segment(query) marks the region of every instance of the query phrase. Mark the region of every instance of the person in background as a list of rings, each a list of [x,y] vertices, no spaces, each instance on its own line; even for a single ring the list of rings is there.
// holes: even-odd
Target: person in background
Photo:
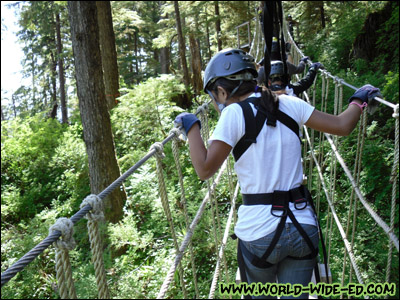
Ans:
[[[379,89],[367,85],[357,90],[349,100],[349,106],[339,115],[332,115],[320,111],[299,98],[283,94],[278,96],[266,87],[257,86],[257,74],[254,58],[239,49],[224,49],[212,57],[205,70],[203,88],[212,100],[215,108],[221,115],[206,147],[200,133],[201,122],[194,114],[185,112],[178,115],[175,120],[176,125],[187,135],[192,163],[200,179],[205,180],[214,175],[228,156],[232,150],[235,158],[235,170],[240,184],[243,202],[238,211],[238,218],[234,231],[239,240],[238,247],[238,257],[243,282],[284,283],[308,285],[315,265],[319,239],[316,219],[310,195],[306,187],[302,185],[303,175],[301,160],[301,144],[298,137],[298,128],[304,124],[313,129],[331,134],[344,136],[350,134],[357,124],[364,107],[379,93]],[[249,120],[255,120],[258,115],[264,118],[255,139],[250,140],[245,138],[254,133],[247,125]],[[297,131],[290,128],[278,117],[275,123],[271,121],[280,113],[285,113],[297,126]],[[239,154],[236,148],[244,143],[250,142]],[[298,298],[308,298],[308,294],[303,294]]]
[[[322,64],[318,62],[313,63],[310,67],[305,77],[295,83],[290,83],[284,73],[284,67],[282,61],[271,61],[271,71],[269,77],[269,85],[271,90],[278,94],[282,94],[284,93],[290,96],[298,96],[312,85],[316,76],[318,69],[323,68]],[[259,76],[257,79],[259,85],[263,85],[264,75],[259,72]]]

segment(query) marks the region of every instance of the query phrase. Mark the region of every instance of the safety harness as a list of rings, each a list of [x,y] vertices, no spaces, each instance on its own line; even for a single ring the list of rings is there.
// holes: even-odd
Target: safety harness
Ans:
[[[314,248],[312,241],[295,217],[288,204],[293,203],[296,210],[301,210],[306,208],[309,202],[315,214],[316,211],[311,196],[306,186],[302,186],[288,191],[274,191],[273,193],[255,194],[242,194],[243,205],[272,205],[271,214],[276,217],[281,218],[270,245],[261,258],[251,253],[244,245],[242,241],[238,238],[238,261],[242,282],[248,282],[245,270],[244,256],[255,266],[259,268],[268,268],[274,265],[266,260],[274,249],[281,235],[286,223],[288,216],[294,225],[306,242],[311,251],[311,254],[301,257],[289,257],[298,260],[312,259],[318,255],[318,247]],[[250,147],[252,143],[256,143],[256,139],[265,123],[269,126],[276,126],[276,121],[279,121],[293,131],[297,136],[301,142],[299,135],[299,127],[296,121],[282,111],[278,110],[276,116],[260,109],[259,104],[260,98],[252,97],[238,103],[242,108],[245,120],[245,133],[233,149],[233,155],[236,161],[240,158],[245,151]],[[327,256],[321,229],[318,221],[320,241],[321,241],[325,264],[325,270],[328,270],[327,265]],[[317,282],[321,281],[317,262],[314,269]],[[255,117],[250,103],[253,103],[258,110]],[[233,233],[232,238],[237,240],[237,236]]]

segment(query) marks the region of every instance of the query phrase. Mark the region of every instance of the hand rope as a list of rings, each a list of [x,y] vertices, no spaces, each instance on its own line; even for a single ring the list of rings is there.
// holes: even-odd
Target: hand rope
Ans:
[[[393,118],[395,118],[395,131],[394,158],[390,181],[391,181],[392,185],[391,214],[390,221],[390,234],[394,234],[395,217],[396,203],[397,187],[398,183],[399,155],[399,105],[398,103],[394,109]],[[392,250],[393,246],[391,241],[389,241],[388,259],[387,263],[386,276],[386,282],[390,282],[390,276],[392,260]],[[386,295],[385,298],[389,298]]]
[[[51,234],[56,230],[61,232],[62,238],[54,242],[55,250],[56,272],[56,276],[59,290],[61,298],[66,299],[75,299],[77,298],[74,284],[72,276],[71,266],[69,258],[69,250],[72,250],[76,245],[73,236],[73,225],[72,221],[67,218],[59,218],[54,225],[50,227],[49,232]]]
[[[179,248],[175,231],[171,213],[165,183],[163,172],[162,164],[162,160],[165,156],[163,152],[163,146],[160,142],[156,142],[151,146],[150,150],[156,150],[156,165],[159,189],[159,193],[164,211],[166,215],[169,226],[173,240],[174,245],[177,253],[179,253]],[[184,295],[184,299],[188,299],[187,295],[186,288],[183,276],[183,270],[180,262],[178,270],[180,281],[181,287]]]
[[[157,296],[157,299],[161,299],[165,298],[165,295],[168,289],[170,284],[173,280],[176,269],[182,259],[184,253],[191,239],[199,221],[203,214],[207,204],[211,197],[211,195],[214,191],[220,180],[223,173],[226,168],[226,160],[221,167],[219,172],[211,188],[211,194],[209,191],[204,198],[197,212],[195,217],[192,222],[188,232],[186,234],[173,263],[172,263],[164,281]]]
[[[233,214],[236,212],[235,205],[239,189],[239,183],[237,183],[234,196],[232,200],[230,212],[227,220],[223,239],[220,247],[218,256],[217,257],[217,261],[213,278],[211,285],[209,294],[208,298],[210,299],[214,299],[215,292],[220,272],[220,264],[221,260],[225,257],[224,252],[226,246],[233,217]]]
[[[104,219],[103,206],[102,198],[101,200],[98,195],[92,194],[86,197],[82,202],[80,206],[82,208],[88,205],[92,206],[92,210],[86,214],[85,218],[88,220],[87,225],[89,237],[90,245],[92,253],[92,262],[94,265],[95,272],[96,282],[98,289],[98,294],[100,299],[110,299],[105,270],[103,256],[103,243],[101,235],[99,229],[99,222],[102,222]]]
[[[172,141],[172,151],[174,158],[175,163],[178,174],[179,181],[181,192],[181,204],[183,208],[185,218],[186,230],[187,232],[189,229],[190,223],[187,209],[185,193],[183,179],[182,171],[179,159],[179,145],[178,147],[180,131],[178,128],[174,128],[170,133],[175,133],[175,137]],[[196,267],[194,259],[194,254],[192,242],[190,240],[189,245],[190,257],[192,269],[194,288],[195,286],[195,292],[196,298],[199,298],[198,282],[197,281]]]

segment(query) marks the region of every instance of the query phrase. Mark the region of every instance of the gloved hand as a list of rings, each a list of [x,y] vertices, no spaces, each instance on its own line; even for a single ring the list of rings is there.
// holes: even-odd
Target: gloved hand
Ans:
[[[360,88],[350,97],[349,102],[350,103],[354,98],[358,98],[359,99],[364,103],[364,102],[368,104],[369,102],[377,96],[378,96],[382,97],[379,89],[374,87],[371,85],[367,84]]]
[[[376,110],[378,106],[378,102],[373,99],[378,96],[382,98],[379,88],[375,88],[375,87],[369,84],[367,84],[360,88],[350,97],[349,102],[349,103],[355,98],[359,99],[364,103],[368,103],[367,110],[369,114],[373,114]]]
[[[301,57],[300,62],[302,62],[306,63],[309,58],[310,57],[306,56],[302,58]]]
[[[195,115],[191,113],[183,112],[176,117],[175,122],[174,120],[175,127],[180,127],[182,126],[184,130],[186,135],[187,135],[189,131],[196,122],[198,122],[201,129],[201,123],[199,119]]]
[[[315,69],[315,71],[318,71],[319,68],[324,68],[322,64],[319,62],[314,62],[316,63],[312,63],[310,67],[310,71],[311,69]]]

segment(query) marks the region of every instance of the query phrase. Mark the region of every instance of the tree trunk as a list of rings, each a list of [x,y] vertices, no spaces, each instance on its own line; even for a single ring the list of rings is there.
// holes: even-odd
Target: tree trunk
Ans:
[[[322,28],[324,29],[326,25],[325,22],[325,16],[324,7],[324,3],[322,0],[320,4],[320,8],[321,24]]]
[[[117,56],[115,42],[115,37],[113,29],[112,16],[110,1],[96,1],[99,28],[100,44],[104,80],[105,88],[106,100],[109,110],[115,107],[117,104],[116,98],[119,97],[119,75],[117,61]]]
[[[60,17],[58,12],[56,15],[56,23],[57,45],[57,51],[59,76],[60,92],[61,114],[62,112],[62,123],[64,124],[68,124],[67,103],[66,104],[65,82],[64,71],[62,53],[62,46],[60,28]]]
[[[161,74],[169,74],[170,72],[170,56],[169,49],[168,47],[164,47],[160,49],[160,60],[161,70]]]
[[[160,60],[159,60],[161,68],[161,74],[169,74],[170,72],[170,54],[169,47],[164,47],[160,49]],[[161,19],[168,19],[168,15],[167,13],[165,17],[162,16]]]
[[[139,64],[138,47],[138,38],[137,31],[135,31],[134,36],[134,47],[135,51],[136,71],[136,79],[138,85],[139,83]]]
[[[52,69],[51,80],[52,90],[51,94],[52,102],[52,107],[50,112],[49,113],[49,117],[53,119],[55,119],[57,116],[57,110],[58,106],[57,99],[57,94],[56,81],[57,71],[56,73],[57,65],[56,60],[52,51],[51,52],[51,59]]]
[[[183,72],[183,79],[186,89],[190,88],[189,87],[189,76],[186,59],[186,55],[184,38],[182,30],[181,23],[179,7],[178,1],[174,1],[175,13],[177,29],[179,45],[179,52],[181,64]]]
[[[221,51],[222,49],[221,31],[221,24],[219,10],[219,6],[218,1],[215,1],[215,9],[216,25],[217,41],[218,47],[218,51]]]
[[[99,43],[99,32],[97,18],[96,3],[89,1],[68,1],[68,8],[70,20],[72,44],[74,55],[76,79],[80,113],[83,127],[84,139],[88,156],[91,193],[98,194],[106,188],[120,176],[120,172],[115,153],[110,117],[105,97],[104,89],[102,65]],[[123,213],[123,207],[126,200],[126,195],[123,189],[118,188],[103,200],[105,207],[105,216],[108,221],[115,223],[122,219]]]
[[[212,57],[211,52],[210,35],[209,28],[209,24],[207,18],[207,10],[205,10],[206,18],[206,40],[207,44],[208,60],[210,61]]]
[[[202,83],[203,85],[201,74],[202,69],[201,66],[201,59],[199,51],[199,46],[193,32],[192,31],[189,35],[190,47],[191,54],[192,74],[192,82],[194,89],[196,95],[199,95],[202,89]]]

